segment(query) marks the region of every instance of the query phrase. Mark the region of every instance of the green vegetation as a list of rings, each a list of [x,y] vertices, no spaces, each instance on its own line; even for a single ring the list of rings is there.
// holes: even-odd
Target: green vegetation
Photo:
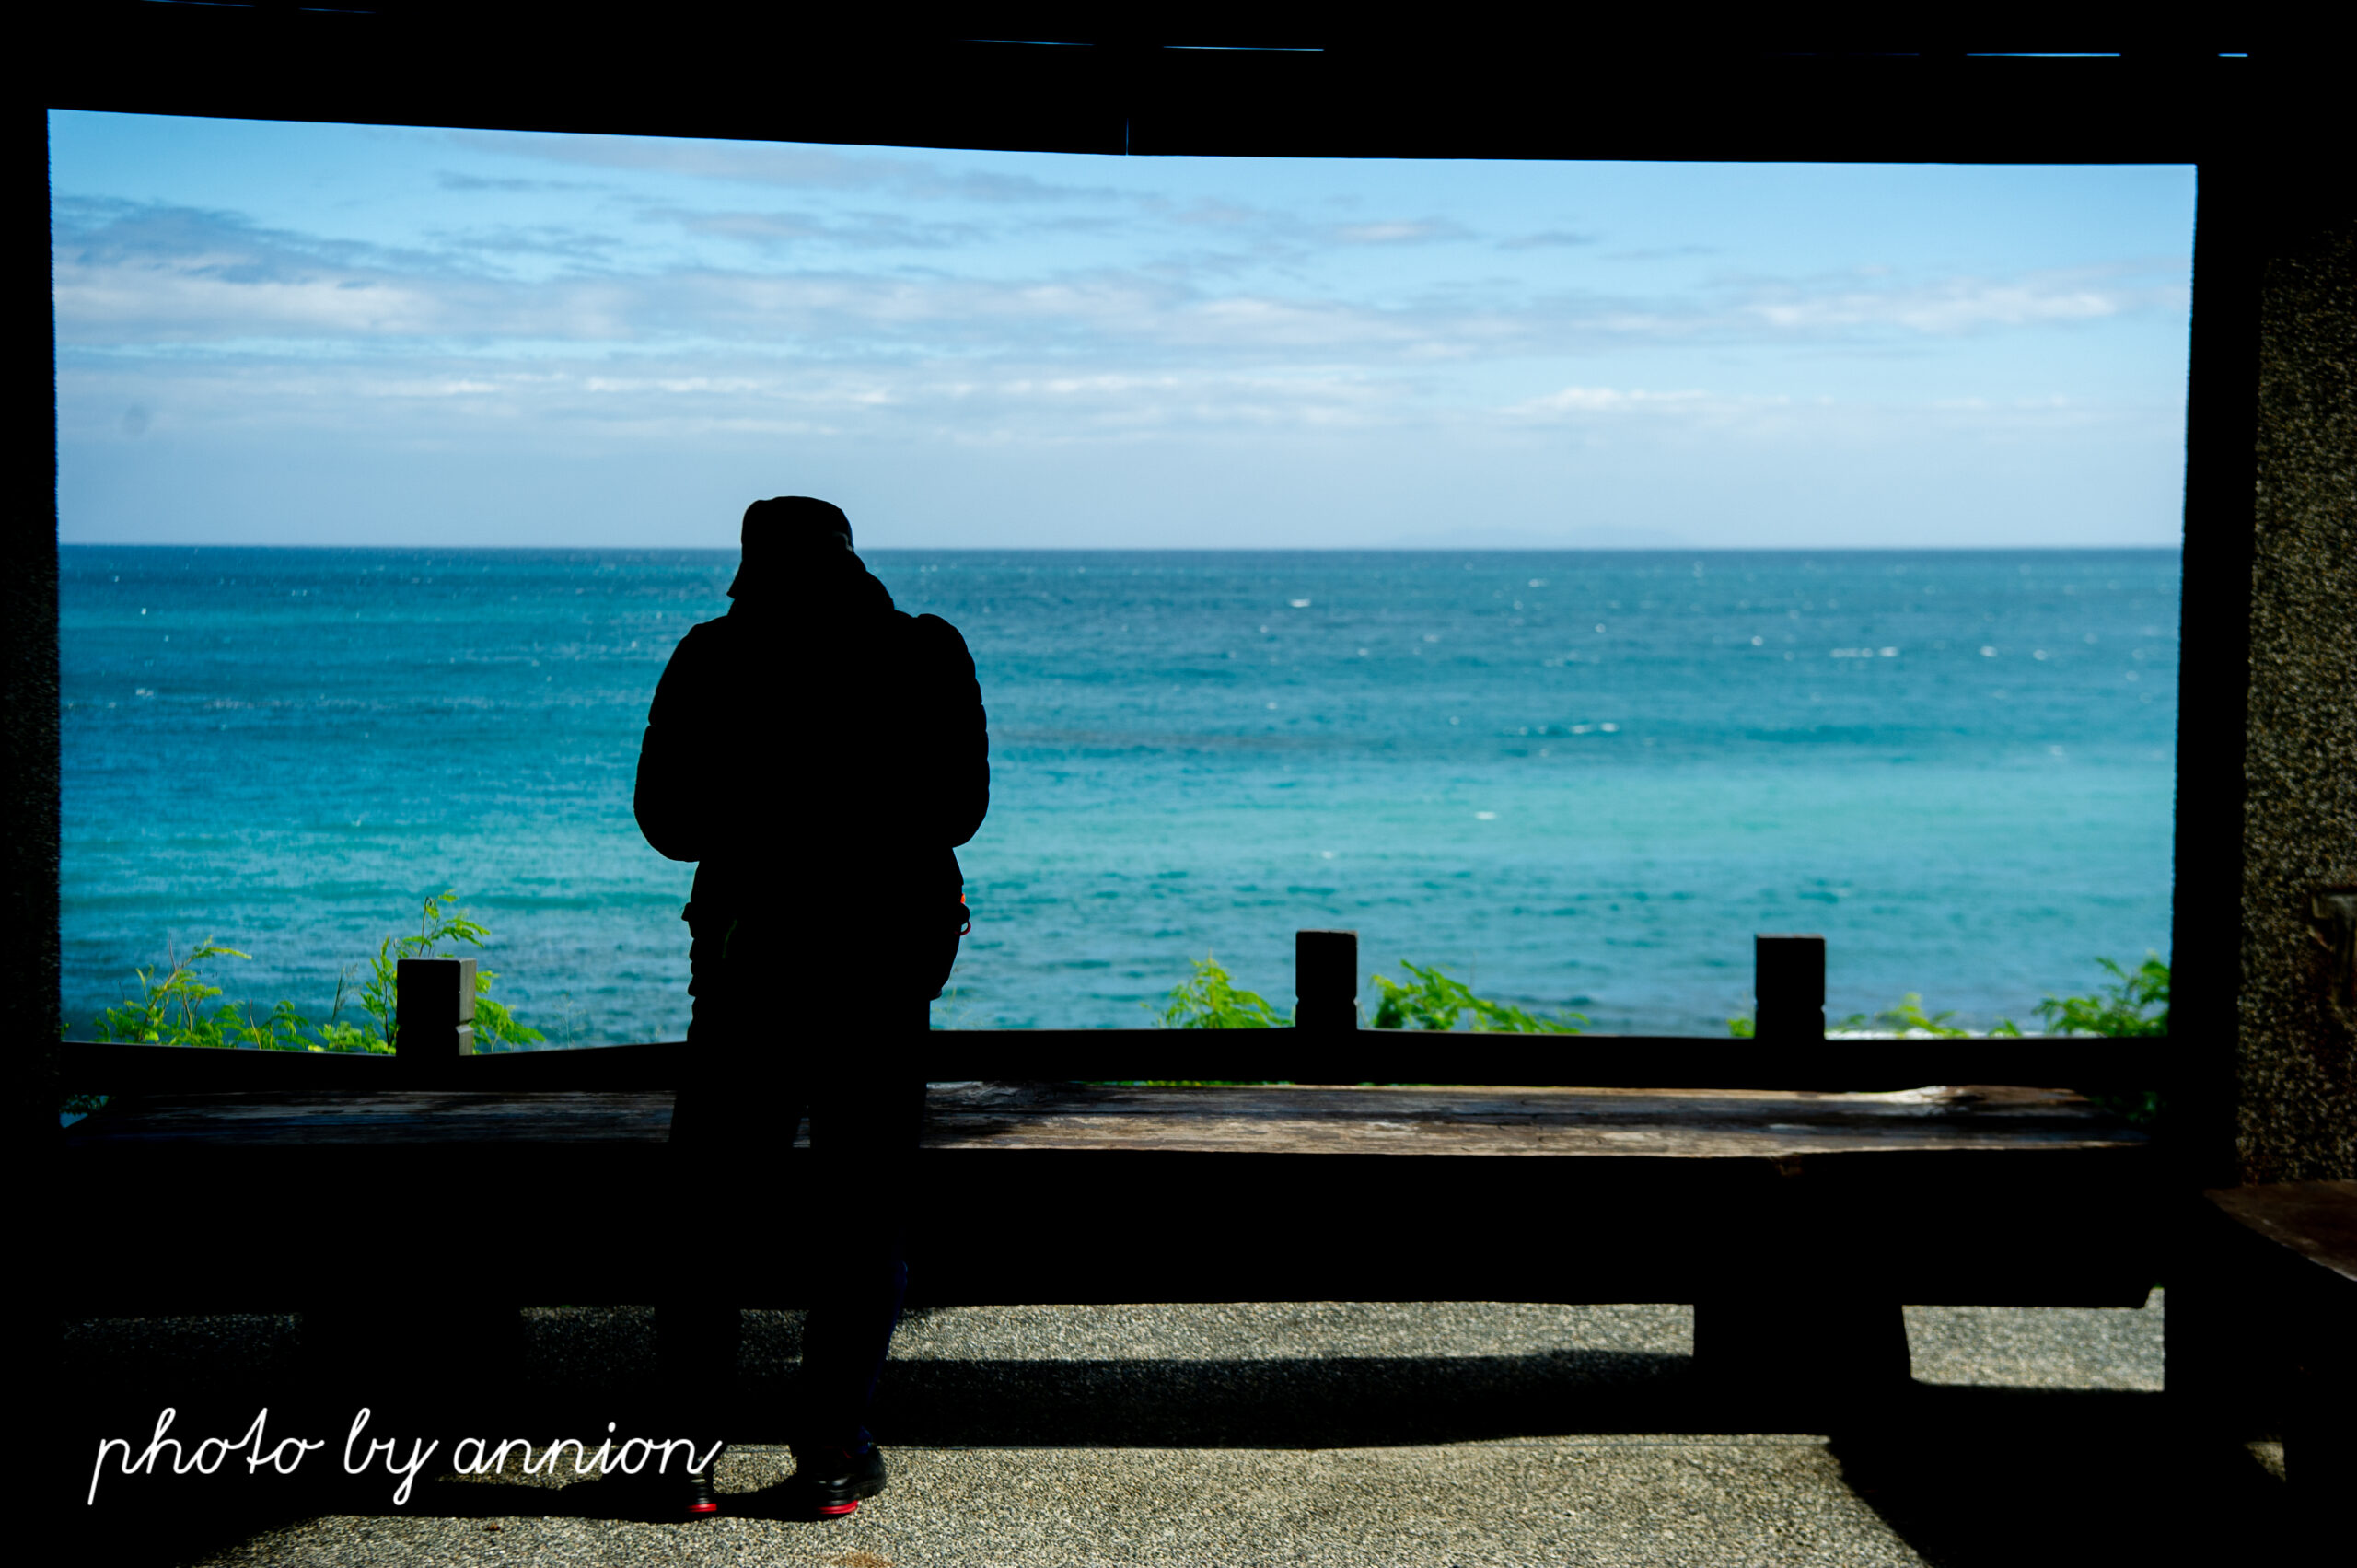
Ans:
[[[1921,993],[1910,992],[1895,1006],[1871,1015],[1856,1014],[1828,1022],[1829,1032],[1888,1035],[1903,1038],[1970,1038],[1974,1031],[1949,1022],[1956,1015],[1951,1010],[1930,1016],[1923,1013]],[[1730,1036],[1742,1039],[1756,1038],[1755,1021],[1747,1016],[1728,1019]],[[2020,1030],[2009,1020],[2000,1018],[1988,1033],[1992,1036],[2019,1036]]]
[[[251,1004],[221,1003],[208,1014],[204,1005],[223,994],[220,987],[205,983],[195,971],[198,964],[221,956],[249,960],[250,955],[207,939],[179,958],[167,948],[165,979],[158,981],[154,968],[134,970],[140,995],[103,1011],[94,1022],[94,1037],[97,1040],[172,1044],[214,1048],[295,1049],[301,1046],[300,1030],[309,1023],[283,999],[267,1017],[257,1017]]]
[[[2114,977],[2115,983],[2099,987],[2096,995],[2058,998],[2050,996],[2038,1004],[2037,1010],[2052,1032],[2124,1038],[2165,1036],[2168,1032],[2171,968],[2155,953],[2148,953],[2146,960],[2132,972],[2107,957],[2096,960]]]
[[[2107,957],[2095,961],[2114,978],[2114,983],[2099,986],[2094,995],[2047,997],[2034,1007],[2049,1033],[2060,1036],[2157,1037],[2168,1034],[2170,965],[2154,952],[2132,972]],[[1828,1023],[1829,1031],[1887,1034],[1906,1038],[1970,1038],[1974,1031],[1951,1024],[1953,1010],[1926,1016],[1919,993],[1908,993],[1896,1006],[1872,1015],[1857,1014]],[[1985,1033],[1991,1038],[2022,1038],[2023,1031],[2013,1019],[1999,1017]],[[1754,1019],[1740,1016],[1727,1021],[1734,1038],[1754,1038]]]
[[[1286,1022],[1263,996],[1237,987],[1227,970],[1209,953],[1203,959],[1194,961],[1190,977],[1173,989],[1159,1018],[1159,1027],[1180,1028],[1261,1028],[1278,1027]]]
[[[1920,993],[1908,993],[1892,1007],[1872,1014],[1854,1014],[1827,1022],[1828,1033],[1886,1035],[1900,1038],[1970,1039],[1975,1031],[1950,1022],[1956,1016],[1952,1010],[1928,1016],[1923,1010]],[[1730,1036],[1742,1039],[1757,1038],[1755,1021],[1747,1016],[1728,1019]],[[2021,1031],[2011,1020],[1999,1018],[1987,1033],[1991,1036],[2019,1036]]]
[[[405,958],[459,957],[463,955],[445,949],[457,943],[481,949],[490,934],[488,928],[470,918],[466,911],[448,905],[458,895],[447,890],[424,901],[419,931],[415,935],[385,938],[370,961],[371,973],[362,991],[362,1007],[375,1023],[377,1040],[390,1041],[396,1038],[397,1025],[393,1011],[398,959]],[[517,1023],[509,1009],[489,994],[496,972],[477,970],[474,1031],[479,1045],[488,1043],[489,1049],[516,1048],[546,1040],[543,1033]]]
[[[1230,974],[1210,955],[1192,963],[1190,977],[1173,988],[1155,1027],[1179,1028],[1265,1028],[1282,1026],[1285,1021],[1264,997],[1236,986]],[[1124,1086],[1175,1087],[1234,1086],[1239,1080],[1132,1080],[1105,1082]],[[1139,1004],[1151,1011],[1150,1004]]]
[[[1476,1032],[1575,1034],[1587,1019],[1577,1013],[1547,1017],[1479,996],[1439,967],[1403,962],[1407,983],[1380,975],[1370,977],[1379,997],[1372,1025],[1377,1028],[1451,1031],[1461,1023]],[[2170,968],[2154,953],[2133,971],[2107,958],[2096,961],[2113,979],[2088,995],[2044,998],[2036,1007],[2046,1028],[2055,1034],[2153,1038],[2167,1033]],[[1196,1028],[1271,1028],[1285,1022],[1264,997],[1238,987],[1225,968],[1209,955],[1194,963],[1191,976],[1173,990],[1160,1017],[1165,1027]],[[1829,1023],[1832,1031],[1887,1034],[1904,1039],[1964,1039],[1975,1032],[1953,1022],[1955,1012],[1926,1013],[1920,993],[1908,993],[1895,1005],[1871,1015],[1857,1014]],[[2142,1125],[2158,1121],[2162,1108],[2157,1090],[2115,1091],[2096,1088],[2084,1091],[2090,1100]],[[1986,1033],[1992,1038],[2021,1038],[2023,1031],[2012,1019],[1999,1018]],[[1729,1019],[1730,1033],[1736,1038],[1754,1038],[1752,1018]],[[1166,1086],[1210,1086],[1210,1081],[1172,1082]]]
[[[1439,965],[1424,966],[1402,960],[1407,982],[1378,974],[1370,977],[1378,997],[1372,1028],[1449,1031],[1462,1023],[1475,1032],[1576,1034],[1588,1019],[1577,1012],[1548,1016],[1480,996]],[[2151,1037],[2167,1034],[2170,967],[2155,953],[2132,971],[2107,957],[2096,961],[2114,978],[2092,994],[2046,998],[2035,1005],[2047,1029],[2057,1035]],[[1214,956],[1194,961],[1190,977],[1173,989],[1158,1017],[1164,1027],[1189,1028],[1279,1028],[1287,1021],[1262,995],[1242,989]],[[1940,1039],[1971,1038],[1975,1031],[1955,1023],[1954,1010],[1927,1014],[1920,993],[1910,992],[1889,1009],[1828,1021],[1831,1031]],[[1986,1033],[1994,1038],[2020,1038],[2023,1031],[2012,1019],[1999,1018]],[[1747,1016],[1729,1019],[1731,1036],[1753,1039],[1755,1023]]]
[[[1851,1015],[1830,1027],[1844,1031],[1887,1031],[1904,1037],[1910,1036],[1944,1039],[1967,1038],[1972,1031],[1948,1022],[1956,1016],[1952,1010],[1928,1016],[1922,1010],[1921,994],[1908,992],[1895,1006],[1872,1015]]]
[[[2093,996],[2049,997],[2036,1008],[2052,1032],[2120,1038],[2163,1037],[2168,1033],[2171,968],[2155,953],[2148,953],[2146,960],[2131,972],[2107,958],[2096,960],[2114,978],[2111,984],[2099,986]],[[2086,1098],[2140,1125],[2157,1123],[2165,1109],[2159,1090],[2148,1089],[2121,1091],[2089,1089]]]
[[[1585,1018],[1579,1014],[1543,1017],[1507,1004],[1481,998],[1438,966],[1426,967],[1401,961],[1411,981],[1405,984],[1377,974],[1370,978],[1380,995],[1373,1028],[1451,1030],[1464,1018],[1476,1032],[1575,1034]],[[1213,955],[1193,962],[1191,976],[1173,989],[1158,1018],[1162,1027],[1183,1028],[1260,1028],[1281,1027],[1287,1021],[1265,997],[1241,988]]]
[[[424,899],[416,934],[386,937],[371,958],[356,1000],[365,1022],[343,1018],[352,970],[343,971],[328,1018],[315,1024],[283,999],[265,1016],[250,1003],[218,1001],[224,992],[201,977],[197,967],[212,959],[250,956],[208,939],[177,959],[168,950],[160,981],[154,968],[136,970],[139,995],[103,1011],[95,1021],[95,1040],[202,1047],[388,1053],[399,1029],[394,1009],[398,961],[404,958],[449,957],[457,947],[482,948],[491,932],[455,904],[454,891]],[[1577,1012],[1548,1016],[1478,995],[1438,965],[1423,966],[1401,960],[1408,981],[1372,975],[1378,1000],[1372,1024],[1376,1028],[1488,1032],[1573,1035],[1588,1020]],[[2156,1037],[2168,1033],[2170,966],[2155,953],[2132,971],[2107,957],[2096,960],[2113,979],[2088,995],[2044,998],[2035,1007],[2045,1026],[2058,1036]],[[1265,997],[1242,988],[1209,953],[1171,993],[1157,1016],[1157,1026],[1175,1028],[1270,1028],[1289,1022]],[[1952,1022],[1954,1012],[1925,1013],[1920,993],[1909,993],[1894,1006],[1872,1015],[1854,1014],[1829,1025],[1834,1031],[1887,1033],[1902,1038],[1968,1039],[1973,1032]],[[475,1036],[486,1050],[515,1049],[546,1040],[490,994],[495,972],[478,972]],[[2156,1120],[2161,1107],[2156,1090],[2096,1094],[2091,1098],[2141,1123]],[[2023,1032],[2011,1019],[1999,1018],[1987,1034],[2018,1039]],[[1730,1035],[1753,1039],[1753,1019],[1730,1018]]]
[[[2149,953],[2145,961],[2131,971],[2107,957],[2095,961],[2113,978],[2088,995],[2048,996],[2035,1005],[2045,1028],[2053,1035],[2122,1038],[2163,1037],[2168,1033],[2171,968],[2157,953]],[[1888,1033],[1903,1038],[1967,1038],[1972,1031],[1952,1025],[1953,1012],[1925,1015],[1918,993],[1909,993],[1897,1006],[1873,1015],[1854,1015],[1828,1025],[1832,1031]],[[2090,1088],[2082,1091],[2089,1100],[2142,1126],[2158,1122],[2164,1109],[2158,1089],[2119,1090]],[[2024,1032],[2013,1019],[2000,1017],[1986,1033],[1991,1038],[2021,1038]],[[1730,1034],[1737,1038],[1754,1038],[1754,1021],[1747,1016],[1729,1019]]]
[[[417,933],[384,938],[369,963],[357,1000],[365,1022],[343,1017],[350,993],[351,969],[341,975],[328,1018],[316,1024],[284,998],[265,1016],[252,1003],[217,1001],[225,993],[200,974],[198,966],[223,957],[250,961],[250,955],[207,939],[179,958],[167,950],[160,981],[154,968],[135,970],[139,994],[104,1011],[93,1021],[96,1040],[223,1049],[246,1048],[335,1052],[390,1053],[398,1033],[395,1002],[398,960],[406,958],[454,957],[458,947],[482,948],[490,930],[454,904],[454,891],[425,898]],[[495,972],[477,971],[474,1028],[480,1048],[494,1051],[544,1041],[545,1035],[520,1023],[506,1005],[491,996]]]
[[[1447,975],[1440,966],[1420,966],[1401,959],[1401,965],[1412,983],[1398,983],[1380,974],[1370,977],[1380,996],[1372,1026],[1377,1028],[1411,1028],[1444,1031],[1455,1028],[1460,1017],[1469,1014],[1469,1028],[1476,1032],[1577,1034],[1587,1018],[1576,1013],[1552,1017],[1537,1016],[1513,1005],[1477,997],[1467,984]]]

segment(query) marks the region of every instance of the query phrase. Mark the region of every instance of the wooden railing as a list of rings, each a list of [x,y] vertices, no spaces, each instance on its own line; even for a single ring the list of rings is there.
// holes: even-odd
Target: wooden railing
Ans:
[[[1006,1029],[934,1031],[915,1045],[927,1081],[1246,1081],[1312,1083],[1438,1083],[1611,1087],[1891,1090],[1928,1084],[2033,1085],[2081,1088],[2142,1088],[2163,1084],[2169,1058],[2167,1040],[2058,1037],[1827,1040],[1824,1034],[1822,937],[1762,935],[1756,942],[1757,1035],[1750,1039],[1689,1036],[1455,1034],[1358,1028],[1356,933],[1305,930],[1297,934],[1297,1025],[1268,1030]],[[691,1049],[678,1041],[476,1054],[472,1040],[473,959],[401,959],[398,977],[396,1052],[379,1055],[65,1042],[62,1086],[70,1093],[226,1093],[400,1087],[508,1093],[674,1088]]]

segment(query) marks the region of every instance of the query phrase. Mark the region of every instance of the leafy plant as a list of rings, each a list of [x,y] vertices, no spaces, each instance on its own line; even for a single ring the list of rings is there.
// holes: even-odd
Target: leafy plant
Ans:
[[[2107,957],[2095,960],[2114,978],[2091,995],[2059,997],[2049,995],[2035,1005],[2049,1032],[2058,1035],[2092,1035],[2119,1038],[2165,1036],[2168,1030],[2171,967],[2156,954],[2148,954],[2146,961],[2131,971]],[[1938,1038],[1967,1038],[1972,1031],[1949,1024],[1953,1011],[1926,1016],[1919,993],[1910,993],[1895,1007],[1872,1015],[1855,1014],[1832,1024],[1831,1028],[1852,1031],[1875,1030]],[[1991,1038],[2022,1038],[2018,1023],[2000,1016],[1985,1033]],[[1749,1017],[1729,1018],[1729,1034],[1735,1038],[1755,1038],[1755,1021]]]
[[[2146,960],[2132,971],[2106,957],[2096,960],[2113,978],[2112,984],[2099,986],[2094,995],[2044,998],[2036,1008],[2054,1032],[2119,1038],[2147,1038],[2166,1036],[2169,1024],[2171,966],[2155,953],[2149,952]],[[2159,1122],[2165,1108],[2157,1089],[2121,1090],[2084,1089],[2087,1098],[2139,1125]]]
[[[1422,967],[1402,959],[1401,966],[1412,981],[1405,984],[1378,974],[1370,977],[1380,996],[1373,1022],[1376,1028],[1453,1029],[1461,1016],[1470,1014],[1469,1028],[1476,1032],[1575,1034],[1587,1018],[1575,1013],[1558,1017],[1540,1016],[1513,1005],[1478,997],[1467,984],[1446,974],[1440,966]]]
[[[207,939],[196,945],[184,958],[175,958],[168,943],[164,963],[168,970],[160,981],[154,968],[134,970],[140,995],[103,1010],[94,1022],[96,1040],[113,1042],[158,1043],[219,1048],[230,1045],[229,1030],[238,1014],[237,1004],[225,1004],[208,1013],[204,1005],[222,994],[221,988],[204,982],[197,973],[197,966],[211,958],[226,956],[249,960],[250,956]]]
[[[2133,971],[2106,957],[2096,960],[2113,979],[2091,995],[2044,998],[2035,1007],[2051,1034],[2127,1038],[2162,1037],[2168,1032],[2171,966],[2154,952]],[[1948,1024],[1952,1012],[1925,1016],[1918,994],[1910,993],[1894,1008],[1871,1016],[1853,1015],[1832,1027],[1850,1031],[1885,1028],[1899,1034],[1960,1039],[1970,1032]],[[2164,1107],[2159,1090],[2082,1090],[2091,1101],[2142,1125],[2159,1120]],[[2022,1038],[2022,1029],[2013,1019],[2000,1017],[1986,1033],[1991,1038]],[[1735,1038],[1755,1038],[1755,1023],[1750,1017],[1730,1018],[1729,1032]]]
[[[2121,1038],[2165,1036],[2168,1031],[2171,966],[2155,953],[2149,953],[2146,960],[2132,972],[2107,957],[2096,961],[2114,977],[2113,984],[2098,987],[2096,995],[2045,998],[2036,1007],[2053,1032]]]
[[[448,891],[424,900],[418,934],[383,939],[360,992],[358,1004],[369,1021],[357,1023],[342,1017],[350,996],[350,970],[341,974],[328,1019],[315,1024],[284,998],[263,1016],[250,1003],[217,1002],[224,993],[201,975],[198,966],[221,957],[250,961],[250,955],[207,939],[179,958],[167,947],[161,981],[156,968],[134,970],[140,994],[102,1011],[94,1023],[94,1038],[99,1041],[162,1044],[213,1049],[235,1048],[386,1054],[393,1051],[398,962],[402,958],[452,956],[442,949],[459,943],[480,948],[490,931],[450,902],[456,894]],[[495,972],[477,971],[474,1028],[479,1041],[509,1048],[544,1040],[543,1033],[520,1024],[507,1006],[489,995]]]
[[[1922,1011],[1921,994],[1910,992],[1894,1007],[1871,1015],[1851,1015],[1829,1027],[1848,1032],[1888,1031],[1900,1037],[1920,1036],[1945,1039],[1968,1038],[1972,1031],[1947,1022],[1956,1016],[1952,1010],[1929,1016]]]
[[[364,1034],[362,1049],[377,1051],[393,1051],[398,1035],[396,1006],[399,959],[459,956],[443,949],[455,943],[481,948],[490,930],[451,902],[458,897],[453,889],[424,899],[417,935],[385,938],[370,961],[370,973],[362,987],[361,1005],[376,1025],[376,1039],[368,1041]],[[544,1041],[545,1034],[519,1024],[505,1005],[490,997],[495,971],[477,970],[474,1030],[478,1042],[514,1046]]]
[[[1285,1022],[1268,1001],[1257,993],[1237,987],[1225,969],[1210,954],[1192,964],[1193,975],[1173,989],[1158,1020],[1159,1027],[1181,1028],[1260,1028],[1277,1027]]]
[[[167,945],[165,977],[158,981],[155,969],[134,970],[140,994],[102,1011],[94,1023],[96,1038],[102,1041],[168,1044],[203,1048],[302,1049],[308,1044],[301,1031],[312,1026],[289,1002],[281,999],[267,1016],[258,1015],[250,1003],[223,1002],[208,1009],[207,1005],[224,993],[197,972],[199,964],[223,956],[250,961],[250,955],[208,939],[196,945],[184,958],[176,958]]]
[[[1888,1034],[1902,1038],[1970,1038],[1973,1030],[1948,1023],[1956,1016],[1953,1010],[1929,1016],[1923,1011],[1920,993],[1910,992],[1894,1006],[1871,1015],[1854,1014],[1828,1023],[1829,1031]],[[1757,1039],[1755,1019],[1747,1016],[1728,1018],[1729,1036],[1738,1039]],[[2001,1018],[1986,1032],[1991,1036],[2019,1036],[2020,1029],[2009,1020]]]

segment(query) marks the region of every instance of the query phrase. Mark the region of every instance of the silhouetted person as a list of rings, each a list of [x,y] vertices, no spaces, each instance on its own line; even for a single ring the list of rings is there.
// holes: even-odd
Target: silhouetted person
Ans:
[[[806,1284],[802,1401],[793,1436],[797,1487],[820,1513],[848,1513],[884,1484],[883,1462],[863,1423],[904,1295],[903,1222],[924,1093],[915,1052],[954,959],[964,915],[957,847],[976,832],[989,804],[986,721],[971,658],[958,632],[938,617],[904,614],[854,553],[845,515],[823,500],[784,497],[753,503],[743,516],[741,561],[726,616],[693,626],[673,653],[653,699],[636,779],[635,815],[649,842],[668,858],[698,862],[691,902],[691,1066],[671,1124],[676,1170],[686,1184],[677,1213],[678,1285],[658,1309],[658,1341],[674,1417],[703,1448],[724,1438],[740,1316],[726,1280],[792,1270]],[[683,1483],[690,1514],[716,1512],[709,1469]],[[792,1150],[798,1118],[808,1113],[809,1148]]]

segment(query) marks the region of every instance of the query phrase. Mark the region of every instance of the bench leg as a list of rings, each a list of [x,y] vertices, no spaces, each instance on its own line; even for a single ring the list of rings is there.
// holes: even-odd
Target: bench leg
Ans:
[[[2285,1476],[2299,1505],[2319,1523],[2345,1503],[2352,1478],[2357,1478],[2357,1358],[2343,1341],[2346,1325],[2328,1321],[2320,1312],[2306,1329],[2306,1349],[2292,1376],[2282,1433]]]
[[[1844,1296],[1777,1295],[1716,1298],[1696,1304],[1694,1342],[1696,1371],[1705,1388],[1755,1409],[1759,1415],[1814,1419],[1866,1413],[1907,1387],[1912,1376],[1902,1307],[1895,1302]]]

